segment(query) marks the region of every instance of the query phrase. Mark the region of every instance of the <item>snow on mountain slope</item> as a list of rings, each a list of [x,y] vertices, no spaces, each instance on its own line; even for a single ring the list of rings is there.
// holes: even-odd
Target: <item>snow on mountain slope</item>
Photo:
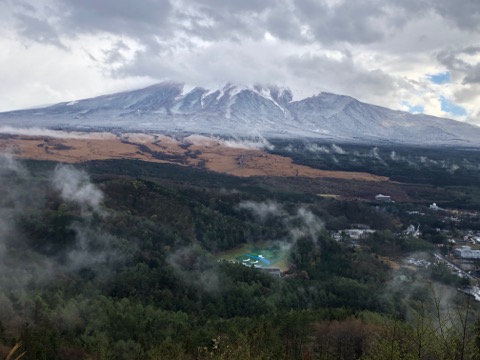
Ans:
[[[195,133],[232,136],[297,137],[323,138],[338,141],[379,142],[390,142],[410,144],[480,146],[480,128],[475,126],[448,119],[419,114],[412,114],[363,103],[351,97],[327,93],[323,93],[294,102],[291,90],[272,86],[239,87],[229,83],[220,89],[210,90],[198,87],[186,91],[182,83],[165,82],[142,89],[64,103],[38,109],[23,110],[0,113],[0,126],[60,128],[69,129],[118,129],[128,131],[145,131]]]

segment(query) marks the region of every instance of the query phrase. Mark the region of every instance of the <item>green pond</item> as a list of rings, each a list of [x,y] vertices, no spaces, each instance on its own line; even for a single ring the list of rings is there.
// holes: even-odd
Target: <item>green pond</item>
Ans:
[[[290,246],[283,242],[263,242],[259,243],[243,244],[242,246],[217,254],[217,259],[232,261],[243,264],[247,266],[252,266],[264,268],[278,268],[282,271],[288,270],[289,264],[289,256]]]

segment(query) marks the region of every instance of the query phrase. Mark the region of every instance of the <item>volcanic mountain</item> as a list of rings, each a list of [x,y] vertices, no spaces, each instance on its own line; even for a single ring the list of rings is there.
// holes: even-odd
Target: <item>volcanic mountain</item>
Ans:
[[[262,136],[268,138],[314,138],[335,141],[382,143],[389,142],[402,144],[480,146],[480,127],[449,119],[394,110],[361,102],[351,97],[323,92],[314,96],[294,101],[292,92],[288,89],[271,86],[242,87],[229,84],[220,89],[210,90],[198,87],[191,89],[180,83],[164,82],[146,88],[87,99],[63,103],[41,108],[0,113],[0,126],[25,127],[38,127],[56,129],[92,131],[106,130],[196,134],[242,137]]]

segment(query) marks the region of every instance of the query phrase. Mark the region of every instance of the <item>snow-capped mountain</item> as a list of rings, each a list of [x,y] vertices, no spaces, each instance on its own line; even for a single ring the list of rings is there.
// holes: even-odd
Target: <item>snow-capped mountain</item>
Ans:
[[[393,110],[363,103],[351,97],[326,93],[295,101],[290,90],[273,86],[241,87],[229,84],[220,89],[210,90],[198,87],[186,91],[184,84],[165,82],[142,89],[54,105],[43,108],[0,113],[0,126],[61,128],[68,129],[119,129],[129,131],[145,131],[195,133],[234,136],[263,136],[268,138],[283,137],[293,138],[304,137],[329,139],[337,141],[390,142],[412,144],[442,144],[472,146],[480,146],[480,127],[442,118]]]

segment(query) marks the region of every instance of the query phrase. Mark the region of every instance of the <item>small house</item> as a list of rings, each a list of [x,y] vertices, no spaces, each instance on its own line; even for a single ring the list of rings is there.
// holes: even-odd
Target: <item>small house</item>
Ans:
[[[377,201],[384,202],[390,202],[392,201],[390,196],[381,194],[379,194],[375,196],[375,200]]]

